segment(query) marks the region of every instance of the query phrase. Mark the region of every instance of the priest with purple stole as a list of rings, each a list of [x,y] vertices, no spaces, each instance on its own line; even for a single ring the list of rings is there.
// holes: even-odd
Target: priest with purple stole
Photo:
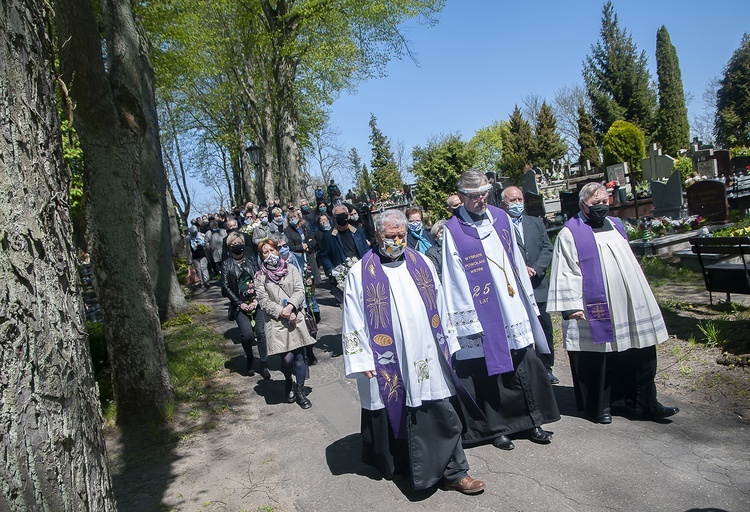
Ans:
[[[447,320],[443,292],[432,263],[420,253],[407,247],[407,219],[399,210],[387,210],[376,218],[377,246],[365,254],[348,272],[344,293],[342,338],[346,376],[357,379],[361,405],[361,424],[363,462],[375,466],[387,479],[411,478],[415,490],[428,489],[440,483],[446,489],[474,495],[483,491],[484,483],[467,475],[469,466],[461,444],[461,421],[449,398],[457,392],[466,393],[450,367],[450,357],[458,348],[455,330]]]
[[[479,169],[469,169],[462,174],[457,183],[458,194],[463,204],[445,226],[443,244],[443,280],[450,323],[455,325],[461,349],[454,355],[454,368],[459,378],[484,414],[479,417],[464,407],[465,401],[457,403],[464,427],[462,438],[465,445],[490,441],[499,449],[510,450],[516,447],[510,437],[522,437],[541,444],[549,444],[553,433],[543,430],[542,425],[560,419],[557,403],[544,366],[535,352],[534,345],[538,343],[539,350],[548,354],[546,338],[538,319],[538,310],[523,256],[516,240],[509,216],[504,210],[486,204],[491,186]]]
[[[611,405],[619,401],[647,419],[660,420],[678,413],[679,408],[662,406],[657,400],[654,380],[657,367],[656,345],[669,338],[659,306],[631,249],[623,225],[618,218],[608,217],[609,194],[601,183],[589,183],[583,186],[579,194],[581,212],[569,221],[556,238],[551,269],[547,310],[562,312],[563,341],[570,360],[577,408],[593,422],[607,424],[612,422]]]

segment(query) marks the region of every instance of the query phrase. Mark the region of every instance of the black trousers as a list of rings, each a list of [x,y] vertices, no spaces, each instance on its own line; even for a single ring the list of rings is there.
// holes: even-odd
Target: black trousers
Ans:
[[[254,358],[252,350],[253,345],[257,344],[260,360],[265,363],[268,359],[268,355],[265,331],[265,318],[263,314],[256,313],[255,320],[255,327],[252,326],[251,318],[241,310],[237,312],[236,322],[240,331],[241,341],[242,346],[248,361],[252,361]]]
[[[622,400],[642,411],[648,411],[656,406],[657,396],[655,381],[657,366],[656,346],[642,348],[632,348],[626,351],[604,353],[598,352],[568,351],[573,381],[577,408],[588,416],[598,417],[616,401]]]
[[[550,353],[546,354],[540,352],[537,345],[536,349],[536,353],[548,371],[554,366],[554,349],[553,326],[550,314],[546,310],[547,302],[538,302],[537,304],[540,314],[538,318],[545,334],[545,336]]]

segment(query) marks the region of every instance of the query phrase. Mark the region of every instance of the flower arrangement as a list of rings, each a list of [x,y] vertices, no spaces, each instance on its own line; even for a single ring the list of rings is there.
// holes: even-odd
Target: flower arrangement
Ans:
[[[707,180],[707,176],[696,175],[691,177],[690,177],[685,180],[685,186],[686,188],[693,184],[694,183],[701,181]]]
[[[618,180],[614,180],[607,182],[605,185],[607,189],[612,189],[616,187],[619,187],[619,183]]]
[[[343,291],[345,286],[346,279],[349,271],[354,264],[359,260],[355,257],[348,257],[343,263],[335,267],[332,271],[332,275],[336,281],[336,285],[339,289]]]
[[[239,283],[239,288],[240,298],[245,304],[252,305],[256,300],[256,293],[253,278],[244,274]],[[246,313],[251,318],[251,325],[255,327],[255,314],[257,310],[257,306],[256,308]]]

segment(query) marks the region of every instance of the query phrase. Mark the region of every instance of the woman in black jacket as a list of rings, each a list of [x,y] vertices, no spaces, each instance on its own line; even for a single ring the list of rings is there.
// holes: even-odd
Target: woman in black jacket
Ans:
[[[255,261],[244,257],[244,238],[240,232],[232,232],[227,236],[226,243],[231,255],[222,262],[222,294],[230,300],[230,306],[228,318],[237,322],[241,337],[241,343],[247,358],[247,371],[250,376],[255,374],[253,366],[254,358],[252,347],[256,341],[261,362],[260,369],[261,377],[269,380],[271,376],[267,366],[268,353],[267,348],[263,315],[255,315],[258,303],[255,297],[254,283],[253,279],[259,269]]]

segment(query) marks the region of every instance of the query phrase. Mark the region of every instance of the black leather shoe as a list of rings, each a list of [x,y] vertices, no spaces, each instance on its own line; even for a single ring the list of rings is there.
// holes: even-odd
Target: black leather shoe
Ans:
[[[492,442],[493,446],[503,450],[513,450],[515,447],[514,443],[505,435],[502,435],[495,438]]]
[[[655,405],[655,406],[646,411],[642,413],[643,417],[647,419],[661,419],[673,416],[680,412],[679,408],[675,407],[669,407],[665,406],[658,402]]]
[[[261,362],[261,364],[260,373],[263,378],[267,380],[271,378],[271,375],[265,362]]]
[[[610,411],[606,411],[599,416],[595,418],[595,422],[601,424],[611,424],[612,422],[612,417]]]
[[[543,444],[547,444],[551,443],[552,439],[552,434],[548,432],[537,426],[524,432],[525,435],[532,441],[536,443]]]
[[[559,380],[553,373],[551,369],[547,369],[547,374],[550,384],[554,385],[559,384]]]
[[[294,393],[296,400],[297,404],[303,409],[308,409],[312,407],[312,403],[307,397],[307,395],[302,387],[295,383],[294,386]]]

